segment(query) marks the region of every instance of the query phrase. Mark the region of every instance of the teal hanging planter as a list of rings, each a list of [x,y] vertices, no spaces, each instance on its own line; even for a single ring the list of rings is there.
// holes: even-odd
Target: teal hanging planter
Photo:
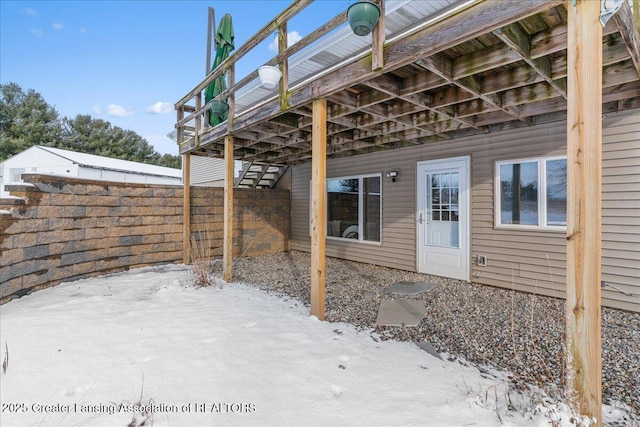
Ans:
[[[348,20],[353,32],[359,36],[366,36],[372,31],[377,22],[380,17],[380,8],[375,4],[368,1],[359,1],[359,2],[352,4],[347,11]]]
[[[214,101],[211,101],[211,113],[216,116],[221,117],[223,117],[227,112],[229,108],[228,104],[225,102],[216,100],[212,100]]]

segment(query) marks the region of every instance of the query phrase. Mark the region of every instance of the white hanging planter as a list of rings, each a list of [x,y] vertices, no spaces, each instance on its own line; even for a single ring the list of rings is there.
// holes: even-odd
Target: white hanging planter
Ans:
[[[277,68],[272,66],[261,66],[258,70],[259,76],[262,86],[268,89],[273,89],[278,83],[282,75],[281,71]]]

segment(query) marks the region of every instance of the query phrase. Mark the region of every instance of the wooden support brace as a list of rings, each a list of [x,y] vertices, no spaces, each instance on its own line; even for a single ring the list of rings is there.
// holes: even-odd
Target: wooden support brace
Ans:
[[[574,4],[568,2],[568,38],[567,55],[568,59],[567,160],[567,271],[566,336],[567,365],[566,384],[569,402],[578,413],[594,418],[598,426],[602,426],[601,307],[601,203],[602,147],[602,27],[599,22],[600,2],[580,0]]]
[[[312,115],[312,171],[311,234],[311,314],[324,321],[325,301],[325,261],[326,205],[326,127],[327,103],[325,99],[313,100]]]
[[[233,132],[234,128],[234,119],[236,110],[235,95],[235,91],[228,96],[227,101],[229,108],[227,114],[227,128],[229,133]],[[228,88],[234,87],[235,83],[235,64],[232,64],[229,69],[228,74]]]
[[[234,177],[233,136],[229,135],[225,137],[225,150],[224,154],[225,166],[224,197],[224,219],[223,256],[223,280],[227,282],[231,282],[233,273],[233,203]]]
[[[380,17],[372,32],[372,71],[379,70],[384,67],[384,55],[385,31],[385,5],[383,0],[376,0],[375,2],[378,6],[380,10]]]
[[[279,64],[279,68],[282,74],[279,84],[279,92],[280,98],[281,108],[284,109],[288,107],[287,102],[287,94],[289,90],[289,82],[288,63],[288,59],[284,58]],[[283,52],[287,49],[288,45],[287,23],[285,22],[279,27],[278,40],[278,45],[279,53]]]
[[[190,204],[191,199],[190,182],[190,154],[183,155],[183,264],[190,264],[190,243],[191,245],[190,236]]]

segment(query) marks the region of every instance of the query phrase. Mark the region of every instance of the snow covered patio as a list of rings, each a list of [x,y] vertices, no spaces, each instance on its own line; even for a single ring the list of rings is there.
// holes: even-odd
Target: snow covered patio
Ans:
[[[435,358],[411,343],[379,340],[374,332],[343,323],[318,322],[298,300],[278,297],[248,285],[224,283],[221,287],[194,288],[184,266],[161,266],[62,284],[0,306],[2,357],[9,362],[0,379],[2,405],[1,426],[45,425],[125,426],[135,418],[139,425],[146,417],[135,409],[152,409],[153,426],[285,426],[338,425],[353,426],[545,425],[544,415],[527,413],[516,392],[511,391],[509,397],[518,411],[507,412],[504,380],[472,367]]]

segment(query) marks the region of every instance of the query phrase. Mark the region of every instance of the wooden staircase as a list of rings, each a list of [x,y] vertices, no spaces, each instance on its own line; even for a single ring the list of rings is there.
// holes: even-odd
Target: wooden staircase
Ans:
[[[239,176],[235,180],[235,187],[246,188],[273,188],[278,181],[287,170],[289,166],[257,162],[245,162]]]

